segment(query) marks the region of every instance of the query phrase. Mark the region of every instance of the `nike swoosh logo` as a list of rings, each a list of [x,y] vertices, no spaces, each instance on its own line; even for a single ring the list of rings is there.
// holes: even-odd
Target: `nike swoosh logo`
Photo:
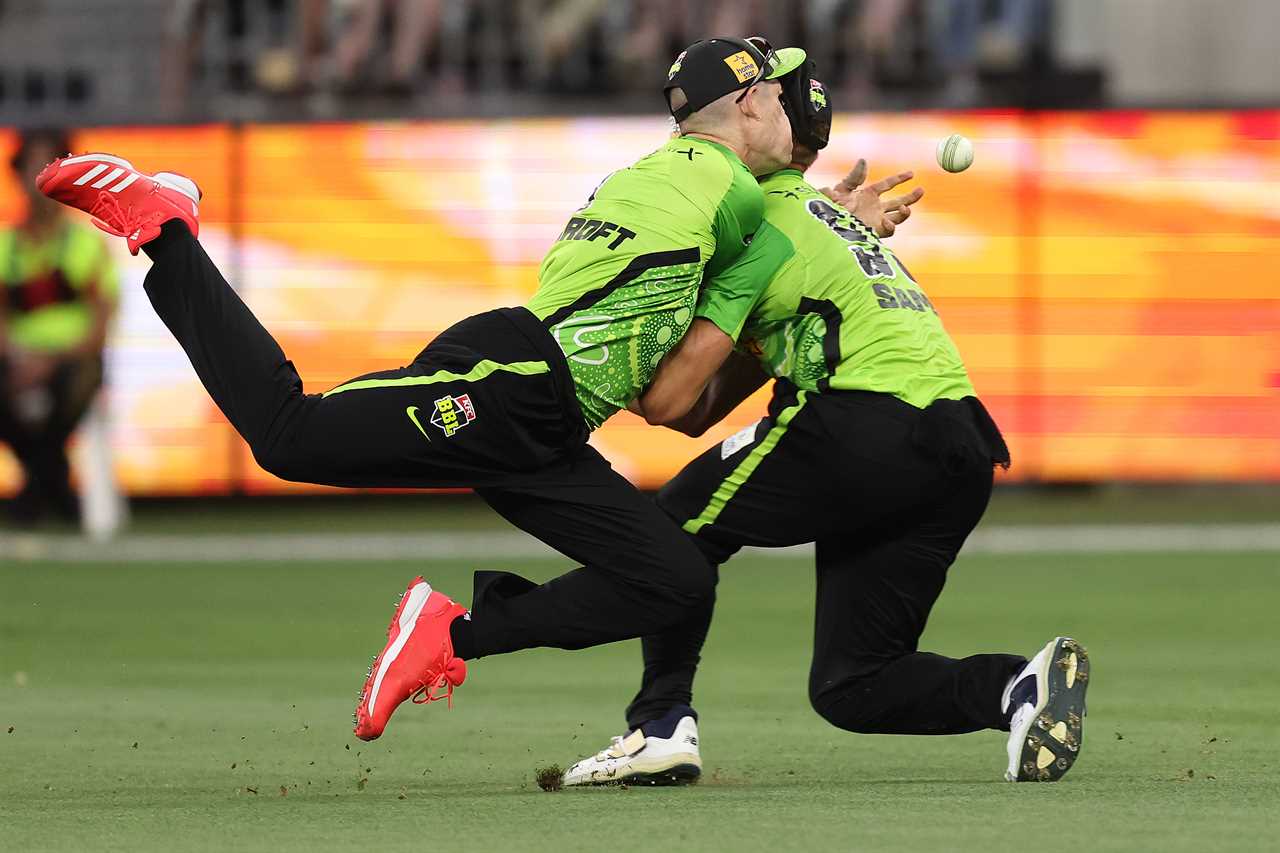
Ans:
[[[428,441],[432,441],[430,436],[420,423],[416,414],[418,407],[414,406],[410,406],[406,408],[406,413],[408,417]]]

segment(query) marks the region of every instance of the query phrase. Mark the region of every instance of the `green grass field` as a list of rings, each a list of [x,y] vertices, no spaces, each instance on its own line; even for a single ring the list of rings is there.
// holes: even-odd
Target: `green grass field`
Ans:
[[[985,650],[1031,651],[1059,631],[1086,642],[1095,662],[1084,749],[1074,771],[1057,786],[1002,783],[1004,737],[990,732],[951,738],[856,737],[829,727],[806,704],[813,577],[806,561],[741,558],[728,566],[698,692],[706,776],[690,789],[615,788],[544,793],[534,785],[534,769],[594,752],[622,728],[621,712],[638,679],[639,645],[631,643],[574,653],[543,650],[476,662],[453,707],[403,707],[382,740],[364,745],[349,733],[355,695],[403,583],[420,569],[440,588],[466,600],[470,566],[433,563],[138,565],[32,563],[0,566],[0,846],[6,850],[549,850],[1003,850],[1274,849],[1280,800],[1280,687],[1275,611],[1280,598],[1280,559],[1276,555],[962,556],[926,634],[924,648],[959,655]],[[558,573],[558,563],[520,567],[538,578]]]

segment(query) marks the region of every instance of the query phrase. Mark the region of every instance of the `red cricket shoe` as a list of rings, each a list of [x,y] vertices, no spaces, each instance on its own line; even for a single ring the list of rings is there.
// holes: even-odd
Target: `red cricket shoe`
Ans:
[[[127,238],[129,251],[135,256],[140,246],[156,238],[163,223],[173,219],[180,219],[194,236],[198,236],[200,189],[189,178],[175,173],[161,172],[151,175],[138,171],[126,160],[110,155],[94,153],[60,158],[47,165],[36,178],[36,188],[52,199],[91,214],[95,226],[110,234]]]
[[[382,652],[374,659],[364,684],[354,716],[354,733],[363,740],[373,740],[381,735],[395,709],[409,698],[419,704],[446,698],[451,706],[453,688],[463,683],[467,674],[466,661],[454,655],[450,631],[451,621],[467,612],[465,608],[430,587],[420,576],[411,582],[399,603],[388,629],[388,641]]]

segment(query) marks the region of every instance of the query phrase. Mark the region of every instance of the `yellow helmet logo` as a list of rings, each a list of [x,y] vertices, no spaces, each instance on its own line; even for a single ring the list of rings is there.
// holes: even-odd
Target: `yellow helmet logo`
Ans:
[[[746,51],[739,51],[723,60],[733,72],[739,83],[743,83],[756,77],[759,71],[759,67],[751,54]]]

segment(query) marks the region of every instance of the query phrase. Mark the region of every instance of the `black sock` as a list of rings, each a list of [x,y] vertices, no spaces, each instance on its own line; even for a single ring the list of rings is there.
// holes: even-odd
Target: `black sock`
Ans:
[[[194,239],[186,225],[178,219],[172,219],[162,224],[160,236],[141,246],[142,251],[154,262],[168,247],[181,242]]]
[[[465,660],[470,660],[475,658],[474,626],[468,613],[455,618],[450,625],[450,633],[455,655]]]

